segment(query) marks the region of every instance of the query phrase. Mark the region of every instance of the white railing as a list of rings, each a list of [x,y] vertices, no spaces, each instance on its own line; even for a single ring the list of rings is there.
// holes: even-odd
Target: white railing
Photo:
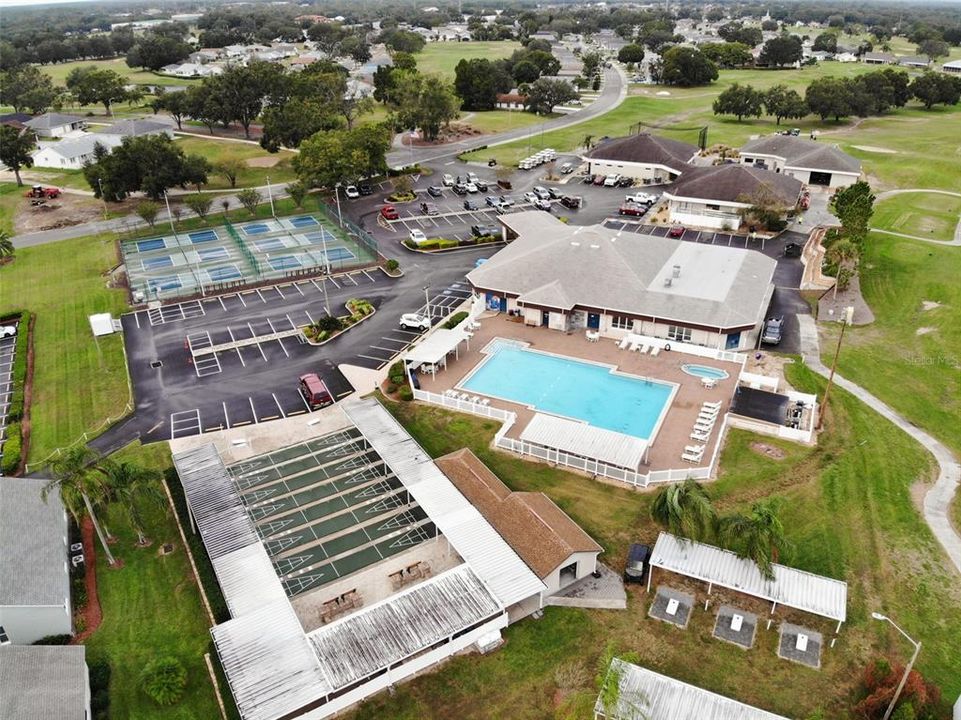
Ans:
[[[741,364],[745,363],[747,356],[742,353],[688,343],[667,338],[655,337],[637,333],[628,333],[631,339],[650,345],[656,345],[662,349],[669,344],[672,351],[696,356]]]
[[[778,388],[779,382],[778,378],[769,376],[741,371],[739,378],[739,382],[755,389],[765,389],[776,393]]]
[[[426,391],[415,389],[413,392],[415,400],[419,400],[451,409],[500,420],[510,426],[516,418],[515,414],[489,405],[482,405],[477,403]]]

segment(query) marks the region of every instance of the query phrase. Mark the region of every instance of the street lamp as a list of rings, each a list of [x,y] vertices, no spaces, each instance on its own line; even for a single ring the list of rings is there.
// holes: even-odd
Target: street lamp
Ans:
[[[841,321],[842,325],[832,363],[830,372],[821,405],[821,410],[819,414],[815,430],[820,431],[823,425],[826,414],[828,400],[833,383],[845,330],[847,326],[852,324],[854,310],[853,306],[846,307]]]
[[[423,288],[425,295],[425,301],[426,315],[429,320],[431,316],[430,306],[429,293],[430,286],[428,282]]]
[[[914,646],[914,652],[906,668],[893,697],[883,717],[883,720],[889,720],[909,675],[913,665],[921,649],[921,642],[917,642],[911,638],[908,634],[888,617],[878,612],[872,612],[871,617],[876,620],[885,621],[889,623]]]

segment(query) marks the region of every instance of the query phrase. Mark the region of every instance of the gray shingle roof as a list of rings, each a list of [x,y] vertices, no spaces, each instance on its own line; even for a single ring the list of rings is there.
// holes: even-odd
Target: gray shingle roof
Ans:
[[[4,700],[0,704],[0,720],[84,720],[88,685],[85,663],[85,649],[82,645],[64,646],[24,646],[9,645],[0,647],[0,686]]]
[[[145,119],[130,119],[117,122],[104,129],[98,131],[103,134],[118,135],[126,137],[134,137],[165,132],[171,130],[171,126],[161,122]]]
[[[836,145],[791,136],[771,135],[747,142],[741,149],[741,153],[771,155],[783,158],[785,163],[789,167],[852,173],[861,173],[861,162],[840,150]]]
[[[654,317],[692,325],[725,328],[750,326],[762,318],[776,262],[756,251],[685,242],[668,238],[616,232],[602,226],[572,227],[539,210],[504,215],[499,220],[520,236],[467,276],[469,281],[478,288],[531,298],[527,302],[566,309],[572,305]],[[673,266],[680,265],[680,276],[666,286],[665,279],[673,275]],[[548,305],[547,297],[560,298],[564,305]]]
[[[790,176],[745,165],[733,164],[692,168],[666,190],[665,195],[709,201],[732,202],[743,202],[745,197],[751,197],[759,190],[764,187],[773,192],[786,208],[796,203],[802,189],[802,183]]]
[[[41,490],[47,481],[42,479],[0,477],[0,606],[9,605],[39,606],[44,605],[62,605],[69,594],[69,576],[66,568],[67,552],[65,541],[67,534],[67,516],[56,492],[50,494],[46,503],[40,497]]]
[[[57,113],[46,113],[24,123],[34,129],[48,129],[85,121],[82,117]]]
[[[698,151],[697,147],[683,142],[644,133],[602,142],[584,156],[592,159],[663,165],[682,173],[690,168],[688,163]]]
[[[63,140],[59,142],[41,144],[41,149],[50,149],[65,158],[73,159],[83,157],[94,152],[97,143],[109,149],[120,143],[116,136],[107,136],[99,134],[87,134],[80,137]]]

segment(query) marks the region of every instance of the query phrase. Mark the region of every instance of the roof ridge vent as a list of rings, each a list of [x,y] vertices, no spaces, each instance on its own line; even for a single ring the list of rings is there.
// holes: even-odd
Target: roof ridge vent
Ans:
[[[672,272],[672,277],[675,278],[679,278],[681,273],[681,265],[677,264],[676,263],[673,267]]]

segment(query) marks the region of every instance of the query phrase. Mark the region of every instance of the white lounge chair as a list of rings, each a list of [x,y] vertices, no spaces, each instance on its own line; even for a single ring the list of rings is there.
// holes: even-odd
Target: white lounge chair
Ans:
[[[718,407],[705,404],[702,404],[700,411],[702,413],[708,413],[716,415],[718,414],[720,410]]]
[[[704,442],[708,441],[710,437],[709,432],[699,432],[695,430],[695,431],[690,434],[690,439],[697,441]]]
[[[712,408],[720,410],[722,403],[721,401],[717,401],[711,402],[705,401],[707,402],[702,403],[702,407],[707,408]]]
[[[638,350],[641,346],[641,342],[636,340],[631,342],[629,349],[630,352],[634,352]]]
[[[647,343],[642,343],[641,347],[640,347],[639,351],[641,354],[645,354],[648,352],[649,346]]]
[[[713,422],[698,421],[694,424],[693,429],[695,431],[705,432],[709,433],[713,430],[714,424]]]
[[[653,356],[657,356],[661,350],[661,347],[656,345],[651,346],[650,354]]]
[[[713,422],[717,421],[717,414],[715,413],[701,411],[698,416],[698,421]]]
[[[713,378],[702,378],[701,380],[702,386],[708,389],[713,389],[716,385],[716,380]]]
[[[490,399],[486,398],[485,398],[480,401],[480,404],[484,406],[488,406],[490,403]]]
[[[629,335],[623,338],[617,345],[619,349],[623,350],[627,348],[631,343],[631,339]]]
[[[683,451],[693,453],[704,452],[706,445],[689,445],[685,447]]]
[[[703,456],[703,452],[699,453],[691,453],[685,452],[681,457],[682,460],[691,463],[695,463],[700,462]]]

